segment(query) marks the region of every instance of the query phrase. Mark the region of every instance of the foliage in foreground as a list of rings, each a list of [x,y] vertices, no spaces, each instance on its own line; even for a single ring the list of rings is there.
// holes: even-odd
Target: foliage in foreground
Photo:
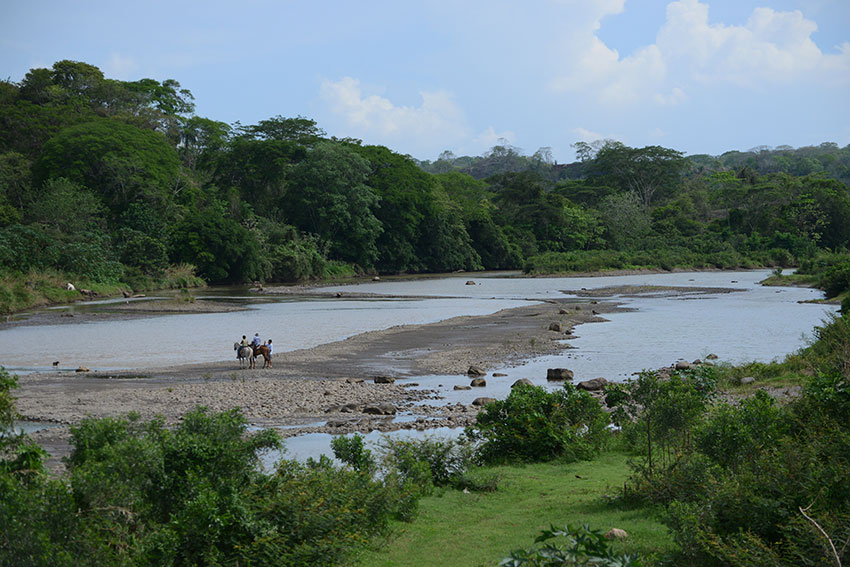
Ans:
[[[611,549],[609,541],[597,530],[591,530],[586,524],[580,527],[568,525],[562,530],[553,526],[548,530],[544,530],[534,543],[543,544],[526,550],[516,550],[499,563],[500,567],[639,567],[643,564],[638,558],[630,555],[615,554]],[[564,545],[559,545],[558,541],[564,541]],[[564,538],[555,542],[556,538]]]
[[[178,427],[167,429],[161,420],[143,422],[134,417],[89,419],[72,429],[73,452],[68,460],[68,478],[56,479],[43,472],[43,451],[11,432],[14,410],[10,392],[16,381],[3,371],[0,375],[0,416],[2,453],[0,475],[0,566],[126,565],[139,566],[188,565],[335,565],[343,563],[353,550],[384,529],[390,518],[402,516],[402,502],[393,488],[355,471],[338,468],[325,458],[304,464],[283,460],[272,475],[262,473],[258,463],[262,451],[279,447],[278,435],[269,431],[248,435],[244,418],[235,410],[212,414],[201,408],[187,414]]]
[[[467,436],[479,445],[477,452],[479,459],[485,463],[526,461],[531,462],[561,459],[565,461],[588,460],[598,455],[610,436],[607,427],[609,421],[599,402],[586,392],[578,389],[571,384],[565,383],[562,389],[550,392],[541,387],[518,383],[505,400],[498,400],[487,405],[479,414],[474,425],[467,428]]]
[[[681,549],[681,561],[696,566],[716,567],[759,566],[831,566],[843,563],[850,547],[850,396],[850,316],[834,317],[816,331],[816,342],[791,358],[796,367],[805,364],[811,374],[800,397],[782,406],[762,390],[736,404],[721,403],[703,409],[688,403],[688,387],[682,382],[659,383],[653,376],[641,377],[645,398],[624,431],[638,455],[629,484],[636,497],[665,505],[669,511],[668,522]],[[666,401],[679,399],[672,407]]]

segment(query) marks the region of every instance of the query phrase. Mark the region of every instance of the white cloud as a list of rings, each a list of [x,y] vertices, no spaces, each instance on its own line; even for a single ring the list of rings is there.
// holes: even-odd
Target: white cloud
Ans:
[[[359,80],[351,77],[345,77],[337,81],[324,80],[321,85],[320,96],[335,117],[341,120],[347,135],[363,138],[375,143],[393,145],[401,141],[416,140],[420,149],[450,145],[469,136],[469,130],[464,113],[447,91],[419,92],[423,102],[418,106],[397,106],[388,98],[374,94],[364,94]],[[415,148],[404,148],[409,151]]]
[[[808,74],[820,74],[827,69],[842,70],[850,75],[850,55],[847,51],[834,55],[824,54],[810,37],[818,28],[814,22],[806,19],[800,11],[782,12],[764,7],[756,8],[743,27],[709,23],[709,6],[696,0],[680,0],[667,5],[667,21],[658,34],[657,43],[669,61],[675,61],[678,70],[684,73],[686,69],[692,78],[704,83],[715,81],[729,82],[741,85],[753,85],[765,83],[791,83]]]
[[[655,42],[624,56],[604,43],[597,35],[605,17],[619,13],[620,3],[612,1],[598,4],[592,19],[584,22],[582,28],[575,30],[556,47],[562,55],[557,65],[562,71],[548,84],[554,92],[584,93],[596,101],[613,107],[650,102],[663,107],[687,102],[686,90],[703,88],[708,84],[724,83],[747,87],[790,84],[803,80],[812,80],[818,84],[828,82],[850,82],[850,43],[843,43],[834,54],[824,54],[811,38],[818,26],[799,11],[784,12],[762,7],[755,8],[744,26],[709,22],[709,5],[698,0],[678,0],[668,3],[665,23],[659,30]]]

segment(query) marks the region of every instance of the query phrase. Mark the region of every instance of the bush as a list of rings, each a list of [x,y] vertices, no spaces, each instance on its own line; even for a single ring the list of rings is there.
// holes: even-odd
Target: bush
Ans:
[[[507,399],[488,404],[478,416],[475,424],[466,429],[469,439],[480,443],[476,453],[483,463],[492,463],[518,461],[545,461],[558,458],[568,461],[592,459],[606,445],[609,435],[607,428],[609,421],[599,402],[588,394],[568,383],[561,389],[550,393],[541,387],[520,384],[513,388]]]
[[[592,566],[597,567],[640,567],[642,564],[639,557],[615,554],[610,547],[610,542],[597,530],[591,530],[587,525],[579,527],[567,525],[563,530],[552,526],[550,530],[545,530],[536,538],[535,543],[550,542],[556,538],[565,538],[566,542],[563,546],[551,543],[525,550],[516,550],[500,562],[500,567],[555,567],[559,566],[572,567]]]

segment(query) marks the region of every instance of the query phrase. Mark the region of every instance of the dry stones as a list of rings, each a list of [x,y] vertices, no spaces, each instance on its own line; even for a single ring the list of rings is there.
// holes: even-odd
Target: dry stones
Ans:
[[[556,381],[573,380],[574,374],[571,370],[563,368],[551,368],[547,370],[547,380],[552,381]]]
[[[375,415],[396,415],[396,407],[389,403],[379,403],[379,404],[363,407],[363,413]]]

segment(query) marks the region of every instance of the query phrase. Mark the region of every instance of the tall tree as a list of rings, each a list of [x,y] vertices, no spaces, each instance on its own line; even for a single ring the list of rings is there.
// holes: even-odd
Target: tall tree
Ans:
[[[379,197],[366,183],[369,173],[369,165],[367,161],[347,147],[331,142],[321,142],[308,152],[306,158],[293,170],[293,184],[286,201],[290,206],[288,214],[292,222],[305,232],[316,234],[328,244],[331,257],[355,263],[365,268],[373,268],[378,256],[376,241],[382,230],[381,224],[373,213],[379,202]]]
[[[649,146],[642,148],[631,148],[619,142],[609,142],[604,145],[589,163],[586,170],[588,178],[597,184],[618,186],[623,190],[634,192],[643,204],[648,207],[661,195],[672,190],[679,183],[688,163],[679,151],[657,146]]]

